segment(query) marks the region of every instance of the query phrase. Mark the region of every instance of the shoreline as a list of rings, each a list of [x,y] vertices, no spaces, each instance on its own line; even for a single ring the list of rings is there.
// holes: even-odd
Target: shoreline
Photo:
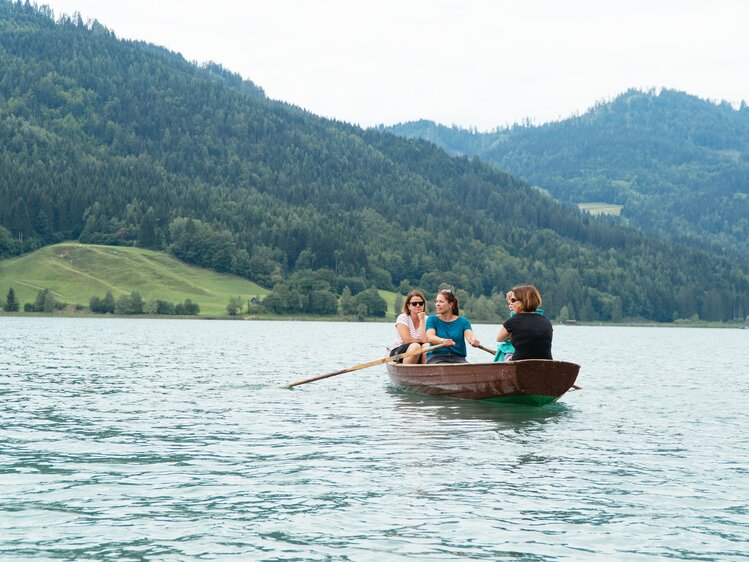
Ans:
[[[364,322],[387,323],[393,322],[395,318],[381,317],[368,317],[361,319],[350,316],[331,316],[297,315],[291,316],[264,314],[255,315],[247,314],[234,316],[222,315],[151,315],[143,314],[133,315],[99,314],[87,312],[60,312],[54,313],[32,312],[21,312],[13,313],[0,311],[0,318],[69,318],[136,319],[200,320],[245,321],[298,321],[321,322],[342,322],[353,323]],[[742,321],[730,322],[684,321],[678,321],[670,323],[663,323],[647,321],[611,322],[578,322],[574,324],[562,322],[553,322],[553,326],[586,327],[646,327],[659,328],[663,327],[733,329],[749,329],[749,323]],[[501,323],[501,318],[494,321],[470,321],[473,325],[497,325]]]

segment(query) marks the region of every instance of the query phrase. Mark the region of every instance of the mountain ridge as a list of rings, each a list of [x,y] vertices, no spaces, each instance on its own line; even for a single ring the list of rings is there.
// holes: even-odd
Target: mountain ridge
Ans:
[[[454,154],[476,156],[549,191],[555,198],[571,203],[600,202],[623,205],[622,220],[664,240],[682,242],[705,249],[749,256],[749,109],[744,102],[737,109],[727,102],[715,103],[670,89],[642,91],[632,89],[609,101],[597,104],[583,114],[538,126],[519,125],[487,133],[445,126],[423,120],[380,128],[410,138],[424,138]]]
[[[415,285],[431,293],[446,283],[488,306],[514,284],[533,281],[543,291],[549,315],[556,316],[563,307],[580,320],[643,318],[666,321],[697,315],[707,320],[743,317],[749,309],[748,268],[728,259],[647,238],[636,230],[591,217],[539,193],[522,180],[475,159],[452,158],[432,144],[322,118],[288,104],[267,99],[251,82],[245,87],[238,77],[190,64],[161,48],[119,40],[110,32],[69,19],[55,23],[31,6],[0,1],[0,62],[7,70],[0,84],[0,256],[12,255],[65,239],[166,250],[195,265],[238,275],[279,290],[301,275],[304,289],[359,293],[374,285],[381,289],[404,291]],[[638,297],[644,292],[652,296],[646,303]]]

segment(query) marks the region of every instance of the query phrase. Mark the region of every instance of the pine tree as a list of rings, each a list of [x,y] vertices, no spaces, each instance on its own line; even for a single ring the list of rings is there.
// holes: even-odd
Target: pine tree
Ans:
[[[20,308],[20,304],[17,298],[13,287],[10,287],[6,297],[6,301],[4,307],[4,311],[9,312],[18,312]]]
[[[111,290],[108,290],[102,302],[102,313],[115,313],[115,300]]]
[[[355,309],[353,301],[352,293],[349,287],[345,286],[343,289],[340,300],[340,305],[341,313],[345,315],[350,315],[355,313]]]
[[[139,224],[138,237],[138,246],[146,248],[153,248],[158,245],[157,232],[157,219],[153,208],[149,207],[148,211],[143,216]]]

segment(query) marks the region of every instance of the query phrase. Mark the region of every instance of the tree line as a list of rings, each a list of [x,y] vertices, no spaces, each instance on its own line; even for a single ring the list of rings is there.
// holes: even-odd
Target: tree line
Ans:
[[[89,311],[96,314],[139,315],[143,314],[154,315],[199,315],[201,306],[188,298],[181,302],[175,303],[161,299],[155,299],[151,301],[144,301],[140,293],[136,291],[115,298],[111,291],[107,291],[103,297],[93,296],[89,301]],[[45,288],[38,291],[34,302],[28,302],[23,305],[23,312],[35,312],[52,313],[68,308],[68,303],[59,301],[49,289]],[[19,312],[22,308],[14,288],[10,287],[4,301],[0,298],[0,308],[6,312]],[[72,307],[77,311],[85,310],[83,305],[77,304]]]
[[[226,307],[228,315],[235,316],[244,312],[267,313],[280,315],[289,314],[336,315],[355,316],[360,318],[373,317],[385,317],[389,307],[374,286],[354,296],[346,286],[340,299],[324,279],[327,275],[314,279],[297,276],[289,284],[277,284],[271,293],[263,299],[258,299],[245,305],[240,297],[232,297]],[[200,305],[187,298],[181,302],[175,303],[162,299],[144,300],[139,291],[114,297],[112,291],[107,291],[103,297],[96,295],[90,298],[88,309],[93,314],[141,315],[172,315],[191,316],[200,314]],[[23,311],[51,313],[65,309],[69,305],[56,299],[52,291],[46,288],[38,291],[34,302],[28,302],[23,305]],[[20,312],[21,305],[14,288],[10,287],[4,301],[0,298],[0,308],[6,312]],[[85,309],[82,305],[78,304],[73,306],[78,312]]]

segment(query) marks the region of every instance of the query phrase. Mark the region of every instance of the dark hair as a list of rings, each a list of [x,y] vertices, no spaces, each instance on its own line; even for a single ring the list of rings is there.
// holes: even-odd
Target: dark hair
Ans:
[[[459,302],[458,300],[450,289],[442,289],[437,293],[443,295],[446,299],[452,306],[452,310],[451,311],[453,315],[459,316],[460,313],[459,308]]]
[[[514,297],[523,303],[523,312],[534,312],[542,305],[542,299],[540,293],[533,285],[521,285],[513,288],[512,290]]]
[[[402,312],[408,315],[410,314],[408,306],[413,296],[420,296],[424,303],[424,311],[426,311],[426,299],[422,291],[418,290],[412,290],[406,295],[402,310]]]

